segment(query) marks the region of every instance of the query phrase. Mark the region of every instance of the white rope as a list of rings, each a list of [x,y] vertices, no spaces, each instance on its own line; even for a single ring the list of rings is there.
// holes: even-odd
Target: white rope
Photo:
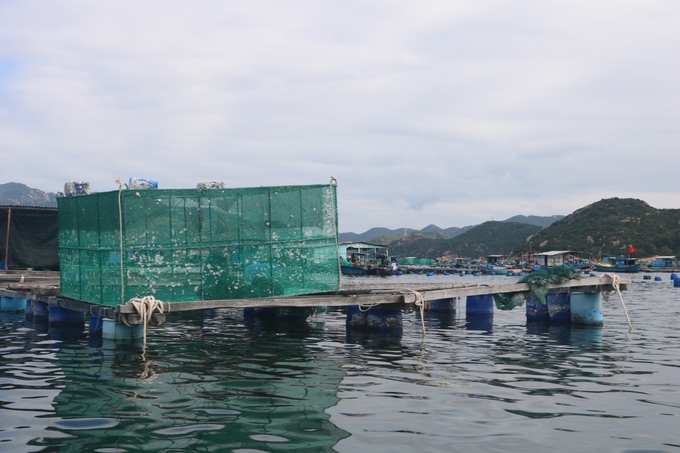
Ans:
[[[146,296],[142,298],[133,298],[127,304],[133,306],[142,319],[143,329],[143,349],[145,352],[147,329],[148,325],[152,318],[154,313],[158,312],[162,314],[164,311],[163,306],[163,302],[154,298],[153,296]],[[124,315],[121,319],[125,325],[130,326]]]
[[[405,293],[409,294],[413,294],[415,297],[415,305],[419,308],[421,321],[422,333],[422,337],[425,338],[426,336],[426,332],[424,320],[424,314],[425,302],[423,297],[421,293],[415,290],[411,289],[405,289],[399,293],[405,294]]]
[[[121,304],[125,304],[124,287],[124,274],[123,251],[123,230],[122,207],[122,201],[121,201],[124,184],[120,179],[115,180],[119,184],[118,201],[119,225],[119,251],[120,255],[119,259],[120,263],[120,277],[121,299]]]
[[[614,290],[619,296],[621,304],[629,326],[629,332],[632,331],[632,324],[625,305],[620,288],[620,275],[610,274],[606,273],[608,274],[603,274],[603,277],[608,277],[612,279],[612,286]],[[603,298],[605,302],[609,302],[610,292],[603,292]]]

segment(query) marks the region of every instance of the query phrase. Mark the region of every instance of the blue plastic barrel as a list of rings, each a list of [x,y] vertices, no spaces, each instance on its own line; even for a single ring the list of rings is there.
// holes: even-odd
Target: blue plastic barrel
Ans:
[[[602,298],[601,293],[572,293],[569,298],[570,300],[571,322],[574,324],[595,326],[599,326],[603,324],[602,307]]]
[[[70,310],[62,308],[55,306],[48,306],[48,312],[49,320],[50,324],[63,325],[78,325],[84,323],[84,314],[79,311]]]
[[[660,276],[655,276],[654,279],[654,281],[662,281],[662,277]]]
[[[48,307],[46,303],[41,301],[35,300],[33,302],[33,310],[34,318],[41,318],[46,320],[48,317]]]
[[[0,310],[4,312],[25,313],[26,304],[26,300],[25,296],[15,292],[11,291],[6,291],[0,299]]]
[[[549,293],[546,298],[549,314],[549,321],[552,323],[571,323],[571,316],[569,298],[569,294],[563,293]]]
[[[90,335],[100,335],[102,334],[103,322],[103,318],[102,318],[98,316],[92,315],[90,316],[89,325],[89,331]]]
[[[680,288],[680,277],[673,280],[674,284],[674,287],[678,288],[679,286]]]
[[[466,296],[466,315],[483,315],[487,316],[493,314],[494,302],[492,295],[478,295],[474,296]]]
[[[678,274],[674,273],[671,273],[670,276],[670,280],[673,281],[678,278]]]
[[[526,317],[527,321],[534,321],[545,322],[549,321],[549,313],[548,308],[546,303],[541,303],[531,298],[526,300],[525,304],[526,310]]]
[[[366,325],[366,312],[362,311],[359,306],[347,306],[346,325],[347,329],[357,329],[361,330],[365,329]]]
[[[401,310],[391,309],[387,309],[379,307],[371,307],[366,313],[366,330],[375,332],[400,330],[403,326],[403,315]]]
[[[443,313],[454,312],[455,308],[454,299],[452,298],[446,298],[442,299],[436,299],[430,300],[430,312]]]

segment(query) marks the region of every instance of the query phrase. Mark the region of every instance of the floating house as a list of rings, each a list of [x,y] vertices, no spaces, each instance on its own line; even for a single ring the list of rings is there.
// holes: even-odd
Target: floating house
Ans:
[[[348,275],[387,275],[392,273],[396,268],[396,261],[389,256],[389,249],[387,246],[364,242],[343,242],[338,245],[338,252],[342,273]]]
[[[674,256],[657,256],[654,260],[649,266],[650,268],[661,269],[674,269],[680,267],[680,261]]]
[[[590,266],[590,254],[573,251],[549,251],[549,252],[536,253],[536,264],[542,267],[552,267],[564,265],[577,268],[586,267]]]

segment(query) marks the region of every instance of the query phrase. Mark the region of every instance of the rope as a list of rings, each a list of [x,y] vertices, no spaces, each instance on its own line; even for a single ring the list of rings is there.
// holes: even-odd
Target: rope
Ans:
[[[424,320],[424,314],[425,302],[423,297],[421,293],[415,290],[411,289],[406,289],[399,292],[402,294],[413,294],[415,297],[415,305],[419,308],[420,314],[421,324],[422,330],[422,334],[423,340],[426,336],[426,332]]]
[[[154,298],[153,296],[146,296],[142,298],[133,298],[126,304],[133,306],[142,319],[143,329],[143,351],[145,351],[146,345],[146,339],[148,323],[151,321],[152,317],[155,312],[164,313],[163,302]],[[124,315],[121,319],[124,324],[130,326]]]
[[[612,286],[614,290],[619,296],[621,304],[629,326],[629,332],[633,331],[632,330],[632,324],[625,305],[620,288],[620,275],[611,274],[607,273],[608,274],[603,274],[603,277],[610,277],[612,280]],[[610,292],[603,292],[603,298],[605,302],[609,302]]]
[[[125,304],[124,287],[124,275],[123,252],[123,230],[122,207],[122,200],[121,202],[123,188],[125,185],[119,178],[115,181],[119,184],[118,201],[119,225],[119,250],[120,256],[119,260],[120,264],[120,277],[121,299],[121,304]]]
[[[331,176],[329,185],[330,187],[332,197],[331,204],[333,207],[333,217],[332,222],[333,224],[336,253],[338,275],[341,276],[342,275],[341,268],[341,261],[339,253],[339,237],[337,225],[337,214],[335,208],[336,201],[337,195],[335,192],[335,188],[337,185],[337,179],[333,176]]]

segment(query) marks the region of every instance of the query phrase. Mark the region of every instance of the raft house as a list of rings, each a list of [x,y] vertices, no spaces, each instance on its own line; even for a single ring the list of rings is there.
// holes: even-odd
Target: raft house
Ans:
[[[522,282],[491,286],[461,283],[343,283],[341,277],[338,249],[336,180],[324,185],[265,187],[234,189],[225,188],[223,183],[200,183],[196,189],[158,189],[156,184],[134,178],[114,192],[90,193],[86,182],[67,183],[64,194],[58,198],[59,248],[60,272],[12,271],[0,273],[0,282],[5,286],[0,301],[0,311],[21,313],[56,326],[70,325],[83,326],[89,315],[89,333],[113,340],[145,339],[148,326],[161,325],[170,312],[242,307],[245,317],[274,316],[278,319],[304,319],[320,307],[347,307],[347,329],[371,331],[400,331],[404,312],[420,311],[422,322],[424,312],[453,313],[457,302],[465,297],[466,318],[490,319],[504,297],[504,308],[526,304],[527,321],[569,323],[602,326],[602,293],[621,293],[630,284],[614,275],[554,281],[544,278],[541,284]]]

